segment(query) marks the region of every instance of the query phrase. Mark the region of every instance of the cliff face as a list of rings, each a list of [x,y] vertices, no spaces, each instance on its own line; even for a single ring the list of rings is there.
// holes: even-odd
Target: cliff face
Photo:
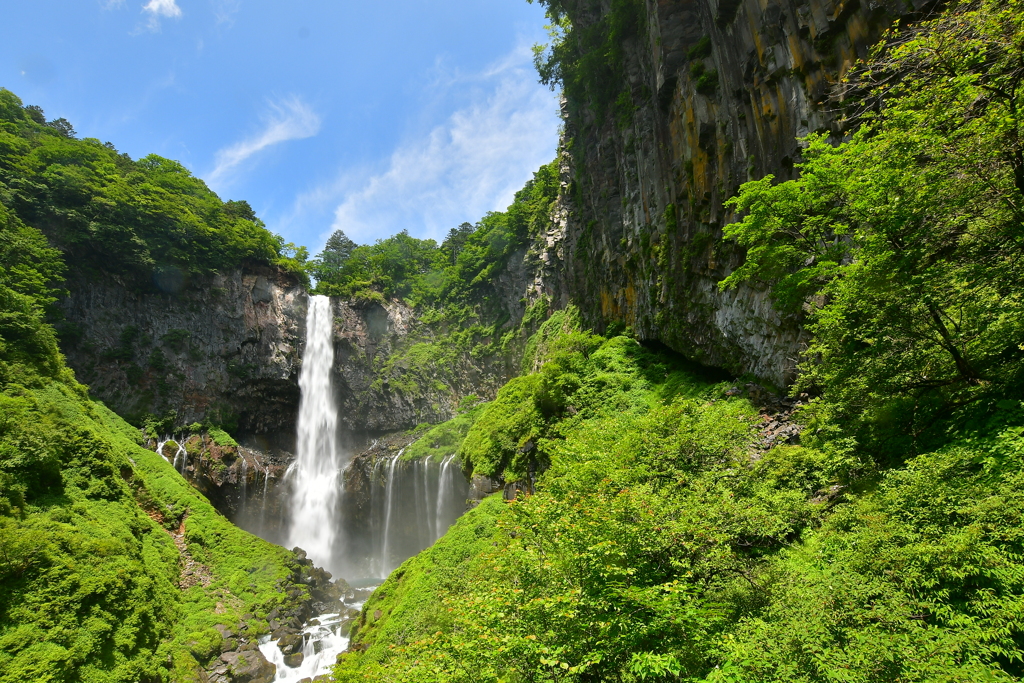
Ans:
[[[274,461],[287,460],[294,434],[299,402],[298,378],[305,337],[306,291],[286,273],[255,267],[197,279],[181,286],[141,291],[109,276],[73,277],[67,284],[70,295],[60,303],[64,318],[58,325],[68,363],[96,397],[120,414],[137,422],[148,414],[160,417],[173,414],[171,431],[207,419],[244,439]],[[453,416],[461,398],[474,394],[489,399],[517,371],[524,334],[512,335],[505,349],[475,347],[469,342],[462,351],[448,354],[449,322],[423,320],[401,301],[359,303],[333,299],[335,344],[334,383],[340,422],[357,448],[365,435],[443,421]],[[525,251],[515,254],[494,279],[488,297],[491,316],[505,321],[501,329],[516,330],[527,310],[527,303],[543,294],[542,261]]]
[[[836,112],[830,96],[834,84],[894,20],[929,4],[924,0],[626,0],[642,4],[638,30],[622,44],[622,90],[613,113],[601,116],[593,98],[565,103],[567,154],[572,187],[566,201],[563,286],[597,328],[621,320],[644,338],[656,339],[702,362],[757,375],[782,385],[792,379],[802,340],[799,319],[780,317],[765,292],[747,287],[721,293],[716,284],[741,262],[742,251],[719,244],[722,224],[734,219],[721,205],[744,182],[770,173],[788,180],[801,151],[795,139],[814,131],[837,131]],[[577,35],[607,19],[624,2],[573,0],[565,4]]]
[[[91,394],[125,417],[136,420],[146,414],[162,415],[176,411],[175,424],[182,425],[209,418],[240,433],[271,433],[292,427],[298,400],[297,378],[304,332],[306,296],[299,284],[279,271],[264,268],[239,270],[194,280],[187,285],[146,291],[124,285],[112,277],[72,278],[67,285],[70,295],[60,303],[65,320],[58,325],[67,359],[80,381],[90,386]]]
[[[340,420],[355,434],[374,434],[413,427],[422,423],[436,424],[454,416],[461,398],[473,395],[490,400],[509,379],[519,374],[522,349],[530,330],[520,328],[529,304],[550,293],[544,289],[543,263],[533,251],[523,250],[512,255],[507,265],[495,274],[487,294],[489,312],[482,315],[484,325],[500,319],[499,330],[510,334],[503,347],[474,340],[457,339],[469,324],[421,319],[416,312],[400,301],[362,304],[333,299],[335,322],[334,390]]]

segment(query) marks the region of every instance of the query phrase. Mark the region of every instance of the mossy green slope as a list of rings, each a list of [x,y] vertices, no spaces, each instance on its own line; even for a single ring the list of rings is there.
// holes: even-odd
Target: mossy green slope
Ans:
[[[64,384],[54,382],[35,388],[8,385],[2,395],[4,422],[1,439],[6,467],[20,457],[26,470],[56,460],[48,487],[29,489],[21,506],[0,519],[0,545],[4,560],[0,607],[0,681],[122,681],[190,679],[198,664],[219,652],[221,636],[213,627],[221,623],[236,630],[244,614],[264,614],[286,598],[279,589],[290,573],[290,553],[235,528],[190,487],[163,458],[135,443],[138,432],[99,404],[92,403]],[[187,557],[209,569],[208,582],[179,588]],[[181,530],[188,556],[178,551],[171,534]],[[266,625],[250,616],[247,621],[253,630]]]
[[[353,650],[336,670],[338,680],[451,681],[962,681],[1014,681],[1024,675],[1024,481],[1024,404],[1010,400],[978,402],[938,424],[933,448],[886,469],[851,465],[850,443],[832,438],[829,428],[805,433],[805,446],[779,445],[765,452],[757,446],[764,417],[748,400],[736,397],[731,384],[708,381],[676,359],[647,350],[627,337],[605,339],[570,329],[552,339],[540,370],[502,391],[475,423],[462,446],[469,467],[495,475],[529,471],[531,463],[545,467],[534,494],[509,503],[496,496],[465,516],[447,536],[395,572],[364,607]],[[470,441],[481,427],[511,445],[504,451],[487,438]],[[534,441],[534,449],[522,450],[524,438]]]
[[[218,623],[251,636],[267,626],[259,617],[280,603],[302,599],[307,588],[291,585],[295,558],[288,552],[235,528],[195,491],[160,456],[139,446],[139,432],[100,404],[90,401],[86,388],[76,382],[58,350],[54,331],[44,318],[64,269],[61,258],[39,231],[24,224],[0,202],[0,426],[0,681],[85,681],[130,683],[195,679],[199,666],[222,651]]]

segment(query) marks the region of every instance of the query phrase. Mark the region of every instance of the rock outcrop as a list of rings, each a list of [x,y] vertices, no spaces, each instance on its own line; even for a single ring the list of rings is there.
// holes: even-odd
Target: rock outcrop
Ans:
[[[567,166],[562,251],[564,261],[562,289],[581,307],[588,321],[599,329],[617,321],[630,325],[641,338],[658,340],[699,361],[738,373],[749,372],[780,385],[792,380],[803,339],[800,319],[779,316],[765,292],[748,287],[722,293],[716,285],[741,262],[742,251],[720,243],[721,225],[734,219],[722,205],[743,182],[770,174],[789,179],[801,154],[796,138],[815,131],[840,132],[832,87],[895,19],[926,8],[926,0],[635,0],[640,18],[635,32],[621,43],[621,62],[612,66],[622,78],[617,100],[588,91],[588,100],[565,102]],[[575,31],[584,33],[614,12],[628,11],[630,2],[575,0],[565,2]]]
[[[244,269],[195,279],[178,289],[143,288],[126,284],[111,276],[72,277],[66,285],[70,295],[59,303],[65,319],[57,324],[68,363],[95,396],[121,415],[137,422],[145,415],[171,415],[175,424],[184,425],[209,419],[236,432],[266,434],[292,429],[298,400],[297,378],[304,330],[306,295],[297,281],[282,272],[266,267]]]

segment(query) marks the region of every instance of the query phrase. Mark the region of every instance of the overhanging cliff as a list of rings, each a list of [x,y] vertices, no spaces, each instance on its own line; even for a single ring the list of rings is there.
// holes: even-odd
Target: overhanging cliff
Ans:
[[[741,262],[742,251],[720,242],[721,226],[733,218],[722,205],[744,182],[770,174],[789,179],[801,152],[796,139],[815,131],[840,132],[833,86],[894,21],[930,4],[924,0],[847,1],[829,0],[568,0],[546,3],[564,9],[573,26],[566,38],[580,56],[562,68],[574,82],[565,88],[567,182],[562,287],[599,331],[615,321],[630,325],[641,339],[656,339],[701,362],[785,384],[792,380],[804,337],[799,319],[778,314],[766,292],[749,287],[721,292],[716,284]]]

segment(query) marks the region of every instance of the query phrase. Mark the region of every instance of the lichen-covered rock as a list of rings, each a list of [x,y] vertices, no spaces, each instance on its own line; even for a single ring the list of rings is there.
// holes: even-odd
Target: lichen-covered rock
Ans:
[[[278,646],[282,653],[286,655],[293,654],[297,652],[301,652],[303,644],[303,636],[300,634],[291,634],[283,637],[278,641]]]
[[[268,661],[258,649],[225,652],[220,657],[220,665],[207,675],[210,683],[257,683],[263,680],[272,680],[276,673],[276,666]]]

